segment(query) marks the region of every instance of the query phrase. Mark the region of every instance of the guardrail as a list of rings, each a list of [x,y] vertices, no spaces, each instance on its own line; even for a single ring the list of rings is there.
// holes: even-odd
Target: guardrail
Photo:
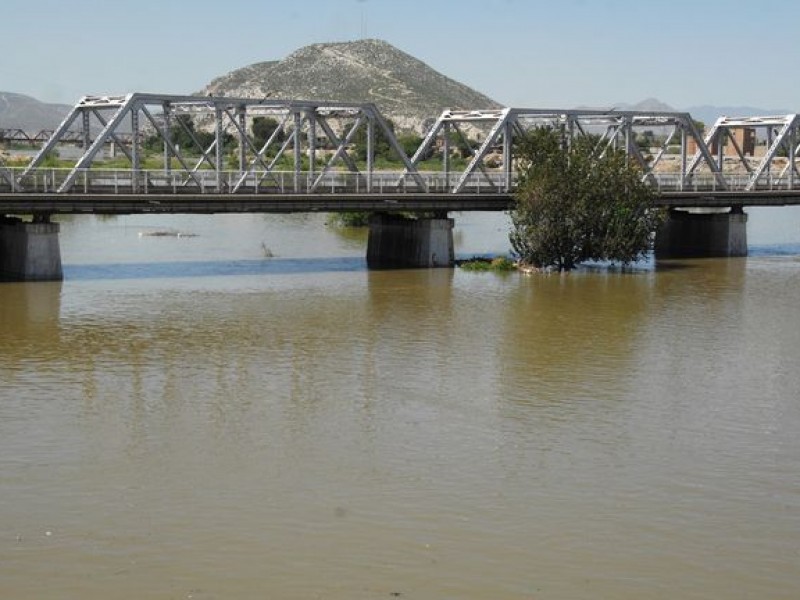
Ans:
[[[721,175],[725,186],[721,185],[717,177],[710,173],[690,174],[684,181],[680,174],[664,173],[655,173],[647,180],[660,192],[690,192],[723,191],[737,192],[760,191],[800,190],[800,179],[791,177],[787,175],[781,176],[766,173],[762,174],[753,186],[748,189],[751,184],[751,178],[750,174],[728,173]]]
[[[316,172],[304,171],[300,172],[284,171],[243,173],[239,171],[198,170],[190,174],[182,171],[111,169],[92,168],[79,170],[75,183],[65,194],[98,192],[120,194],[174,193],[211,194],[305,194],[424,193],[449,193],[457,179],[456,175],[442,172],[424,172],[420,174],[425,185],[424,189],[411,177],[395,171],[374,171],[370,174],[341,171]],[[23,168],[10,168],[11,181],[0,180],[0,191],[19,193],[61,193],[60,189],[73,169],[43,168],[24,175]],[[467,177],[465,193],[503,193],[516,183],[515,175],[508,182],[505,173],[476,173]]]
[[[451,193],[459,177],[455,173],[435,172],[419,172],[426,188],[421,187],[414,179],[398,171],[375,171],[370,174],[344,171],[310,172],[281,171],[244,173],[237,171],[198,170],[190,174],[183,171],[112,169],[93,168],[80,170],[73,186],[66,192],[58,191],[73,169],[41,168],[23,176],[25,168],[6,168],[7,178],[0,178],[0,192],[46,194],[94,193],[115,194],[273,194],[277,195],[308,194],[332,195],[343,194],[421,193],[442,194]],[[651,173],[646,179],[658,192],[757,191],[800,190],[800,181],[787,175],[779,176],[767,172],[748,190],[751,179],[749,174],[728,173],[723,175],[724,187],[713,173],[690,174],[685,180],[677,173]],[[509,180],[504,172],[478,172],[467,175],[461,193],[470,194],[506,193],[514,188],[518,180],[518,173],[512,173]]]

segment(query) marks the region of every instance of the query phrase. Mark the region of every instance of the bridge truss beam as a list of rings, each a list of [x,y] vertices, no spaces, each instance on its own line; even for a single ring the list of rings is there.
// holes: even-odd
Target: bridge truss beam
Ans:
[[[413,191],[427,192],[427,184],[404,151],[387,122],[373,104],[365,104],[214,97],[168,96],[135,93],[124,96],[85,96],[68,114],[13,184],[15,188],[23,191],[59,144],[81,141],[84,151],[66,175],[60,179],[55,193],[68,193],[98,186],[98,174],[91,169],[105,146],[111,144],[126,157],[130,174],[129,191],[136,193],[144,188],[155,189],[166,184],[143,168],[143,143],[162,145],[164,159],[158,170],[168,175],[181,174],[180,191],[193,193],[199,190],[217,193],[268,192],[279,186],[282,193],[305,193],[317,191],[327,173],[340,166],[353,175],[359,192],[371,192],[375,136],[381,135],[412,177],[402,184]],[[259,148],[247,131],[256,117],[269,117],[278,120],[278,126]],[[369,147],[365,165],[353,156],[354,137],[365,129]],[[275,177],[277,170],[287,170],[287,163],[294,174],[290,187]],[[181,147],[175,142],[177,131],[191,141],[190,147]],[[10,171],[4,170],[0,176],[10,181]],[[234,181],[228,176],[232,170],[237,173]],[[171,187],[175,188],[174,177],[169,177]]]
[[[796,163],[796,158],[800,148],[800,114],[788,114],[786,115],[746,117],[720,117],[709,130],[703,141],[703,150],[715,156],[715,161],[724,175],[736,170],[748,172],[748,177],[743,186],[743,190],[750,191],[766,186],[773,186],[776,180],[779,186],[788,189],[795,189],[800,175]],[[748,130],[753,136],[765,138],[767,142],[764,154],[760,156],[748,155],[735,134]],[[699,146],[688,167],[686,175],[687,179],[692,178],[703,159]],[[786,160],[777,176],[773,176],[773,169],[776,165],[777,159]],[[728,142],[733,150],[733,154],[724,150]]]
[[[4,167],[0,159],[0,191],[50,193],[152,193],[279,194],[338,193],[455,193],[508,194],[515,188],[515,142],[537,126],[560,129],[567,141],[579,136],[595,136],[598,157],[611,150],[622,150],[641,169],[643,179],[663,192],[790,190],[800,189],[800,173],[795,162],[800,149],[800,116],[793,114],[768,117],[722,117],[703,136],[689,113],[636,111],[561,109],[446,110],[438,117],[410,158],[375,105],[291,100],[161,95],[135,93],[122,96],[86,96],[70,111],[27,166],[21,170]],[[49,167],[46,158],[61,144],[78,144],[83,151],[71,168],[58,171]],[[395,173],[375,171],[377,138],[386,142],[403,167]],[[268,139],[255,141],[251,134],[253,121],[263,116],[278,122]],[[750,129],[768,142],[762,155],[743,145],[740,129]],[[113,171],[97,163],[109,147],[120,154]],[[17,130],[6,130],[9,136],[34,141],[36,137]],[[355,140],[366,141],[366,156],[355,156]],[[430,173],[430,158],[440,155],[441,171]],[[153,147],[160,147],[164,158],[153,167]],[[639,145],[644,137],[651,142],[647,149]]]
[[[713,176],[715,188],[726,189],[726,182],[722,174],[721,164],[712,156],[689,113],[625,111],[538,109],[507,108],[500,110],[476,111],[444,111],[432,127],[410,161],[416,166],[436,148],[443,148],[443,169],[448,180],[453,179],[452,192],[457,193],[463,192],[468,181],[473,183],[482,177],[486,185],[496,191],[509,192],[513,187],[514,144],[517,139],[538,126],[560,129],[568,140],[578,136],[593,135],[597,137],[596,151],[599,157],[612,149],[623,150],[642,170],[644,179],[659,185],[658,169],[676,136],[680,138],[682,146],[676,189],[682,190],[689,180],[690,173],[704,163],[708,172]],[[655,129],[669,131],[654,154],[640,148],[636,142],[636,133]],[[450,168],[452,145],[470,159],[464,170],[454,173]],[[686,154],[688,140],[692,140],[698,148],[696,159],[690,171]],[[470,144],[464,133],[465,129],[482,138],[482,143]],[[495,172],[499,165],[503,177],[498,179]]]

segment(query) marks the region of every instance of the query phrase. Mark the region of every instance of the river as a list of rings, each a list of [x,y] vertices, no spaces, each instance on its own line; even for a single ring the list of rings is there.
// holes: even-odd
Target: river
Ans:
[[[63,283],[0,284],[0,598],[17,599],[476,599],[794,599],[800,595],[800,213],[796,208],[751,211],[748,259],[678,261],[626,270],[585,269],[566,275],[477,274],[455,270],[367,271],[364,236],[326,227],[324,215],[278,215],[75,217],[62,222]],[[457,215],[456,244],[460,255],[504,252],[508,248],[505,216],[489,214]],[[145,235],[169,229],[193,235],[179,237]]]

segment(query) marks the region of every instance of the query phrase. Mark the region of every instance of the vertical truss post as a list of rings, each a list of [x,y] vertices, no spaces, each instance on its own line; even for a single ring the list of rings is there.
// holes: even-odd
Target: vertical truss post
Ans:
[[[309,184],[314,181],[315,163],[316,161],[317,123],[315,108],[307,112],[308,129],[309,165],[307,180]]]
[[[449,191],[450,185],[450,122],[446,121],[444,124],[443,143],[442,147],[443,151],[443,168],[445,176],[445,186]]]
[[[797,146],[797,119],[795,118],[789,133],[788,165],[789,171],[789,189],[794,189],[795,177],[795,161]]]
[[[223,112],[221,106],[215,104],[215,109],[214,113],[215,119],[215,155],[216,189],[217,193],[222,193],[223,179],[222,175],[223,167],[223,136],[224,132],[223,121]]]
[[[366,151],[367,192],[372,192],[373,190],[374,153],[375,149],[375,121],[374,116],[370,113],[368,116],[366,125],[367,129],[366,134],[366,142],[367,146]]]
[[[139,193],[139,183],[141,172],[141,160],[139,144],[139,105],[134,103],[130,113],[132,139],[131,142],[132,181],[133,194]]]
[[[629,118],[625,118],[623,124],[624,130],[625,148],[626,162],[630,164],[631,153],[632,155],[633,150],[632,146],[634,142],[633,137],[632,122]]]
[[[294,190],[296,193],[301,191],[300,188],[300,178],[301,162],[302,158],[301,153],[301,134],[302,118],[298,109],[294,113],[293,149],[294,159]]]
[[[82,148],[85,152],[90,147],[91,143],[90,120],[90,112],[86,110],[82,110]]]
[[[679,188],[682,192],[685,188],[685,186],[687,171],[687,155],[688,151],[687,134],[686,128],[682,126],[680,127],[681,139],[681,169],[680,186]]]
[[[162,106],[164,121],[163,149],[164,155],[164,169],[166,174],[171,174],[171,151],[172,141],[171,104],[168,102],[164,102]]]
[[[772,147],[774,142],[773,143],[774,130],[771,124],[767,129],[767,147],[768,151],[766,157],[766,166],[765,170],[768,180],[771,175],[772,157],[769,151]]]
[[[512,157],[513,143],[512,139],[513,133],[513,123],[510,119],[504,124],[503,135],[503,159],[504,189],[505,193],[511,191],[512,185]],[[572,121],[570,121],[570,140],[572,135]]]
[[[247,164],[247,158],[246,154],[248,142],[246,135],[246,107],[243,105],[239,105],[236,112],[239,128],[239,157],[238,170],[240,175],[246,170]]]
[[[575,119],[567,115],[566,117],[568,142],[569,146],[571,146],[575,135]]]

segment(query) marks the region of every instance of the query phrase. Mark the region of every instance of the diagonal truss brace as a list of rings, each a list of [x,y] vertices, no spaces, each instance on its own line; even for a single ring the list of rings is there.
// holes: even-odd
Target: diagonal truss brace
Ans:
[[[750,180],[745,189],[750,191],[757,185],[759,180],[764,173],[770,166],[778,151],[785,143],[791,140],[790,134],[797,129],[798,115],[787,115],[785,124],[781,128],[778,134],[773,140],[761,162],[751,176]],[[793,159],[786,167],[793,166]],[[790,150],[789,154],[794,154]]]

